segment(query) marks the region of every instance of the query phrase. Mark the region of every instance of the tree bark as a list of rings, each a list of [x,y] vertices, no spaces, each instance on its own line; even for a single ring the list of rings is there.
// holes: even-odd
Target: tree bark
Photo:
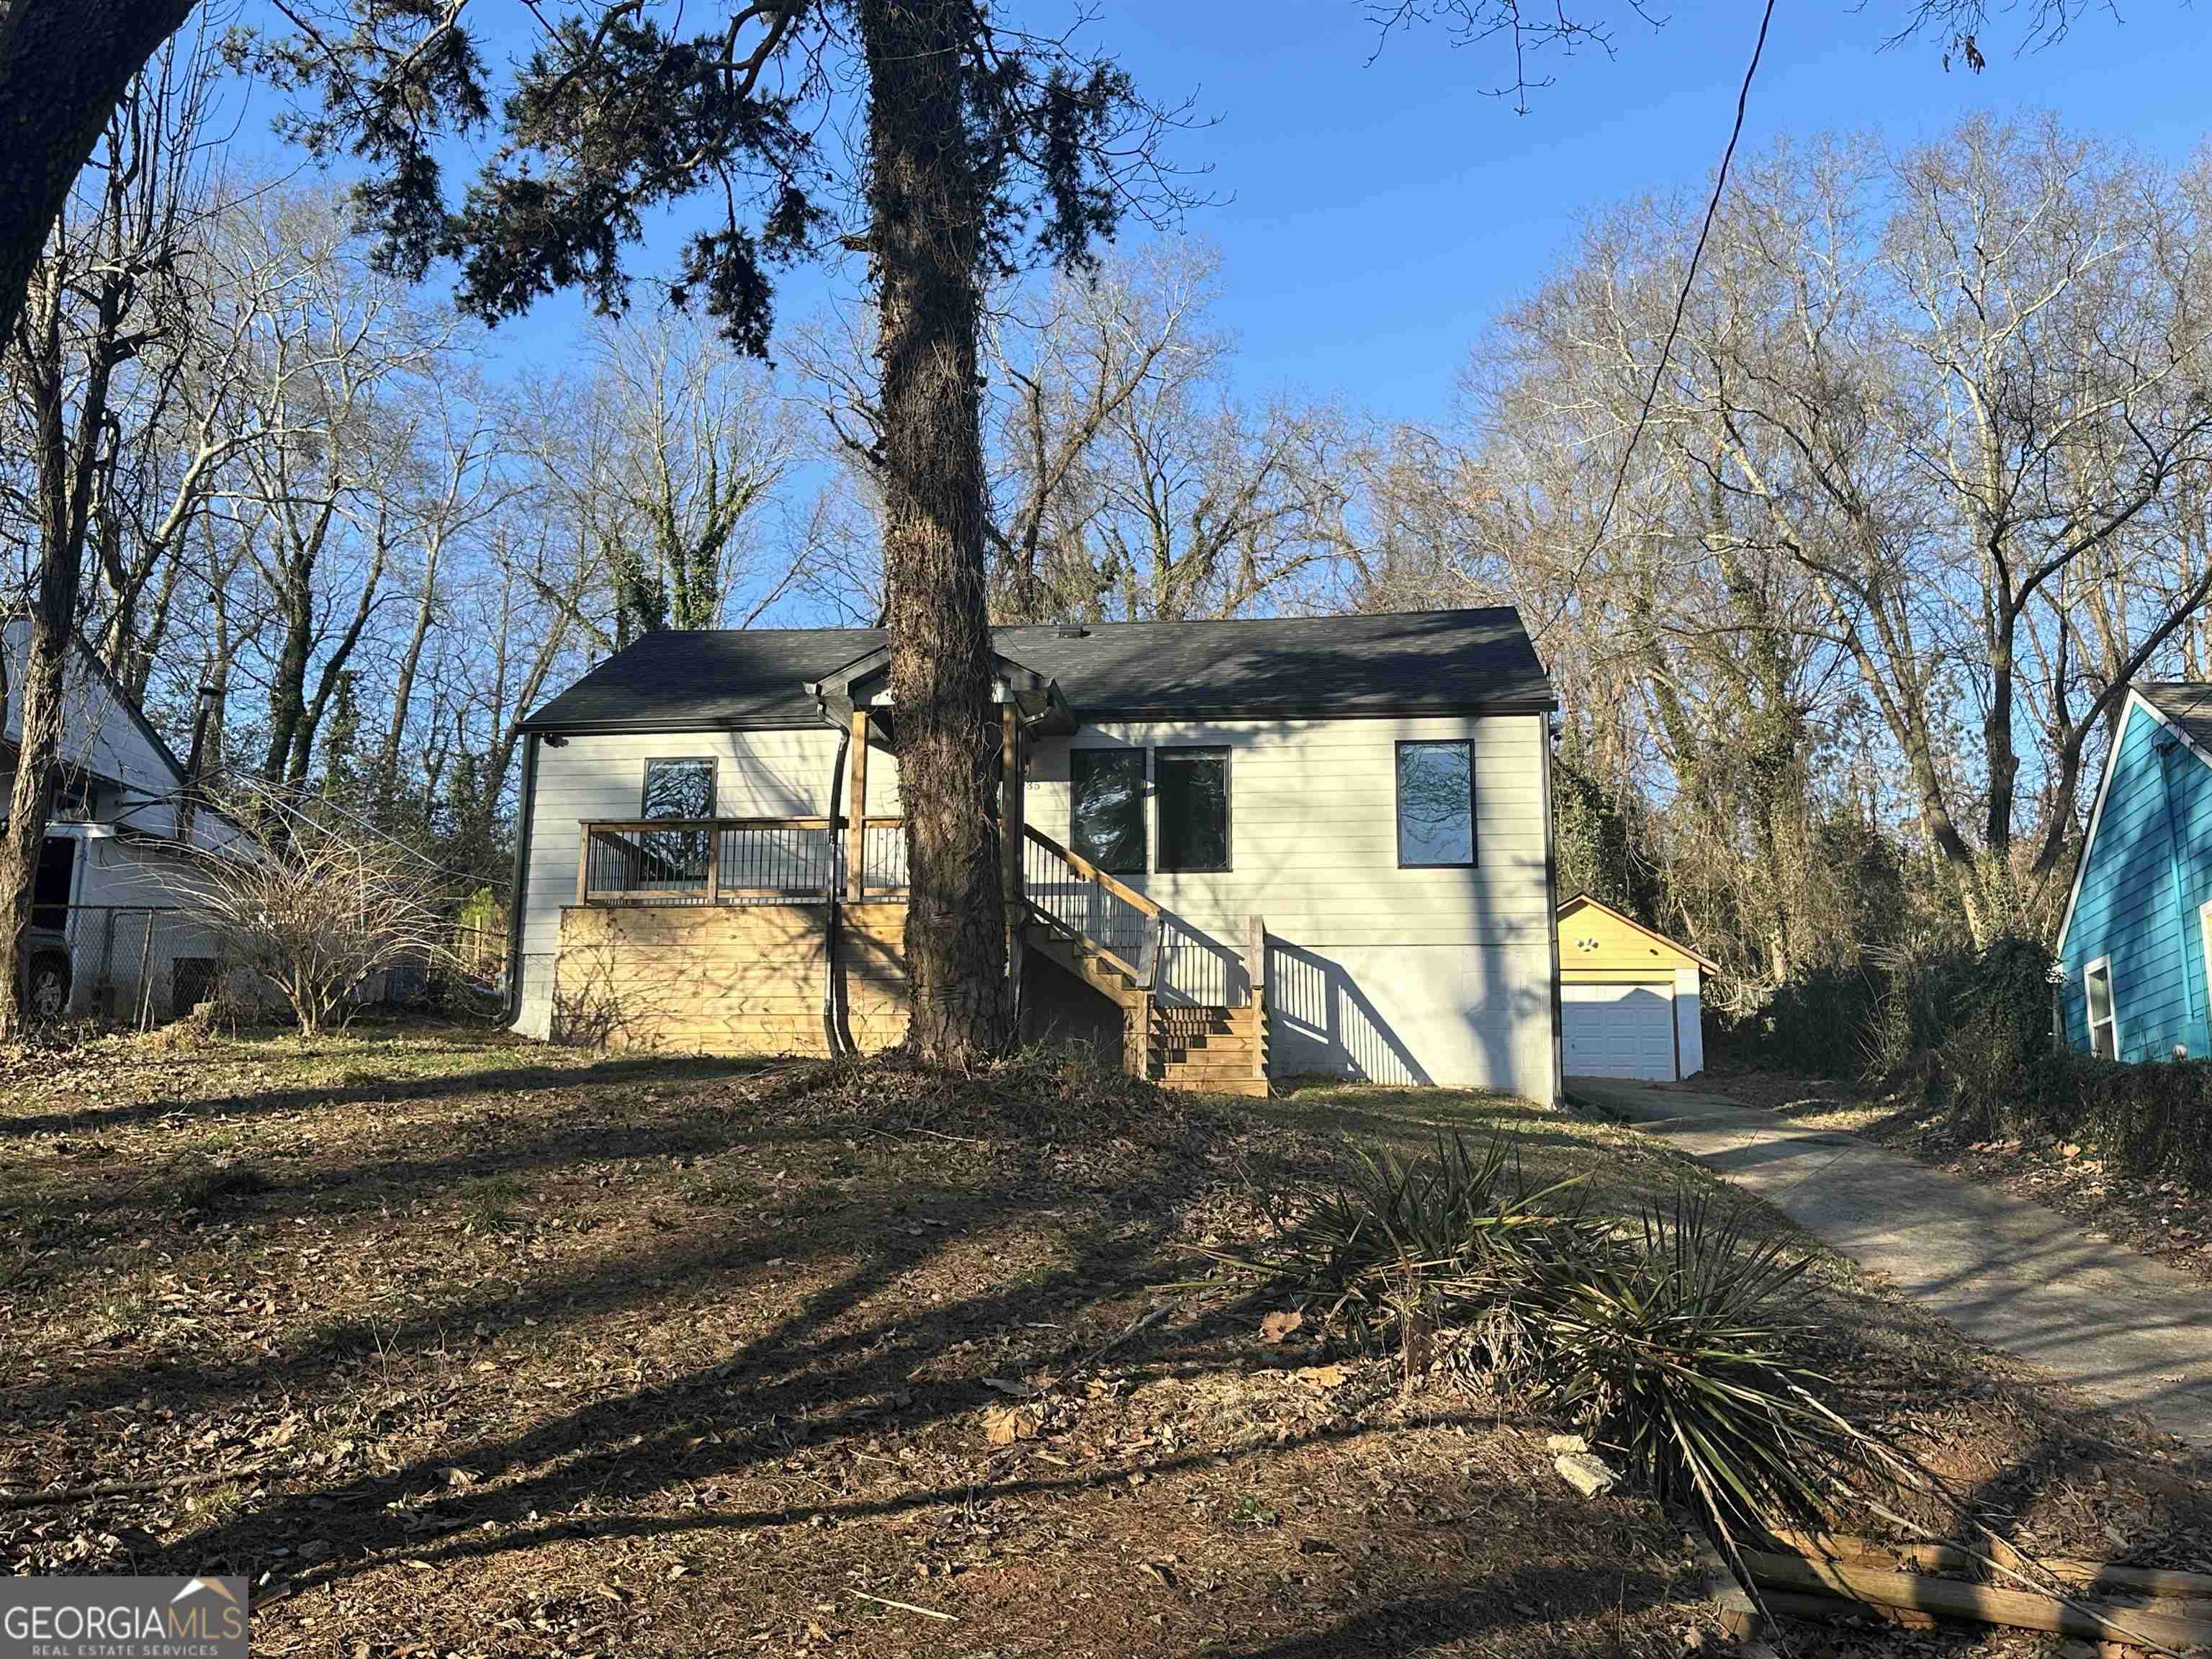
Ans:
[[[12,333],[49,231],[131,77],[191,13],[196,0],[0,0],[0,339]]]
[[[912,1000],[908,1051],[935,1062],[965,1067],[1002,1048],[1012,1038],[1001,876],[995,823],[991,656],[986,595],[986,497],[977,369],[980,241],[988,201],[964,119],[973,12],[966,0],[861,0],[856,9],[870,77],[868,194],[878,301],[885,461],[882,480],[895,747],[901,763],[911,885],[905,945]]]
[[[0,836],[0,1038],[19,1034],[26,1011],[21,995],[38,866],[61,770],[68,659],[82,581],[84,549],[100,471],[99,432],[106,414],[112,360],[106,349],[124,307],[121,285],[111,283],[100,291],[94,351],[80,393],[78,441],[70,442],[68,361],[62,337],[63,276],[50,271],[39,315],[19,334],[21,375],[33,411],[32,442],[40,546],[34,602],[29,616],[19,700],[19,744],[6,827]]]

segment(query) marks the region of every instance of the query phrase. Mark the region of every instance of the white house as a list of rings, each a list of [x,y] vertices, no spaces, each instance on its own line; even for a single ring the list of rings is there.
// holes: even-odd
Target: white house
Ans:
[[[1516,612],[1499,608],[1377,616],[996,629],[1002,763],[1014,779],[1000,809],[1026,1025],[1089,1033],[1168,1081],[1255,1092],[1269,1076],[1312,1073],[1494,1088],[1550,1103],[1559,1076],[1547,726],[1555,696]],[[514,915],[516,1027],[539,1037],[588,1029],[607,1040],[724,1052],[814,1051],[895,1041],[902,1024],[903,830],[883,633],[842,629],[654,633],[614,656],[529,718]]]
[[[35,887],[27,991],[33,1011],[47,1018],[62,1014],[164,1017],[191,1006],[204,993],[216,951],[204,929],[183,916],[185,866],[173,850],[179,802],[186,780],[185,767],[92,650],[77,641],[66,696],[62,746],[64,781],[44,844]],[[4,819],[21,739],[20,672],[28,624],[18,617],[0,632],[0,667],[4,667],[4,720],[0,720],[0,819]],[[192,824],[194,842],[216,845],[229,831],[213,813],[202,812]]]

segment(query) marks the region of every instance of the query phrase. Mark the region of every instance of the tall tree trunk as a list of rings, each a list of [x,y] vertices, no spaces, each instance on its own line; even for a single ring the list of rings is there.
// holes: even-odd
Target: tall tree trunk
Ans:
[[[1004,1047],[1012,1037],[990,726],[991,646],[986,602],[986,505],[978,380],[979,241],[987,201],[965,124],[964,86],[974,19],[969,0],[860,0],[857,15],[870,77],[868,187],[878,296],[885,465],[881,478],[895,735],[906,808],[911,890],[905,945],[913,1008],[907,1045],[918,1057],[967,1066]]]
[[[284,629],[283,641],[270,687],[270,728],[262,774],[271,783],[282,783],[307,711],[305,683],[312,647],[314,623],[311,567],[295,561],[287,563],[276,598]]]
[[[99,470],[99,432],[106,414],[111,363],[104,352],[96,356],[82,388],[79,442],[71,445],[68,423],[68,363],[61,340],[62,278],[57,271],[40,299],[41,315],[21,333],[24,378],[33,409],[32,441],[40,542],[35,599],[29,618],[21,681],[16,690],[21,731],[7,823],[0,839],[0,1038],[18,1035],[25,1012],[21,1000],[37,872],[61,769],[69,652],[81,586],[86,537]],[[100,340],[112,337],[122,303],[112,288],[100,295]]]
[[[196,0],[0,0],[0,340],[11,335],[50,230],[111,114],[135,75],[191,13]]]

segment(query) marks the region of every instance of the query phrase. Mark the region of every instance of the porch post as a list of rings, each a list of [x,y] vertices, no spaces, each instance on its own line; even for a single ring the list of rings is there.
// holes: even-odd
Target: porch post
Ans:
[[[1018,1034],[1024,1020],[1022,997],[1026,921],[1024,895],[1024,817],[1026,742],[1018,707],[1011,701],[1002,705],[1001,830],[1007,972],[1016,1030]]]
[[[866,797],[870,717],[866,707],[856,707],[853,712],[848,757],[848,897],[856,902],[865,896],[865,865]]]
[[[1010,910],[1020,904],[1023,896],[1024,783],[1024,738],[1018,709],[1012,702],[1002,705],[1001,822],[1003,842],[1004,896]]]

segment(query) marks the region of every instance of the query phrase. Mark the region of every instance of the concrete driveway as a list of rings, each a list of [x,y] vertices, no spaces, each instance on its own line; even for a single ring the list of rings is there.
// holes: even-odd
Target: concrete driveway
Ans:
[[[2026,1358],[2108,1407],[2140,1413],[2198,1447],[2212,1447],[2212,1294],[2193,1279],[2119,1247],[2089,1241],[2073,1221],[2002,1192],[1971,1185],[1846,1133],[1798,1127],[1770,1112],[1687,1085],[1569,1078],[1568,1096],[1674,1145],[1866,1267],[1881,1272],[1972,1340]]]

